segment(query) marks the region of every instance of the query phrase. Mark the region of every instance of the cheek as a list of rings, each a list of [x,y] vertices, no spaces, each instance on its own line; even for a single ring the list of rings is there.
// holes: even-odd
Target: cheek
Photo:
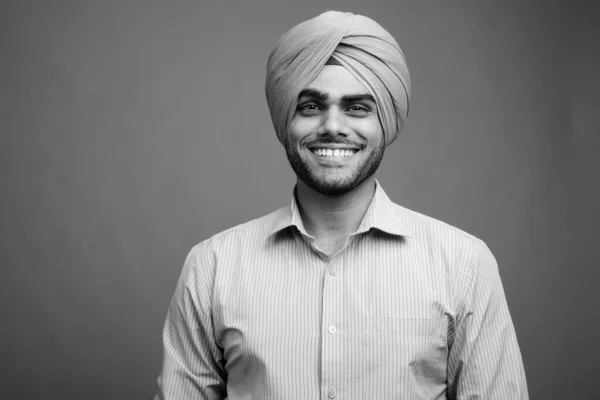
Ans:
[[[361,120],[355,127],[356,132],[360,134],[364,139],[372,143],[378,143],[385,138],[383,138],[383,131],[380,124],[379,120],[372,120]]]
[[[288,131],[290,136],[292,136],[299,140],[311,134],[316,131],[319,127],[319,122],[317,118],[294,118],[291,123]]]

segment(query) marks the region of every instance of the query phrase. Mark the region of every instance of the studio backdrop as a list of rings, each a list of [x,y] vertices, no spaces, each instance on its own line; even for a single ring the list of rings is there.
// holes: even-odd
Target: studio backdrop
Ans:
[[[597,381],[600,328],[598,284],[600,265],[597,228],[599,220],[599,50],[598,6],[592,1],[276,1],[4,1],[0,6],[0,133],[1,165],[0,392],[0,399],[152,399],[162,359],[161,329],[185,256],[192,246],[225,229],[269,213],[290,201],[295,178],[271,124],[264,94],[265,64],[277,37],[296,24],[329,9],[349,11],[374,18],[397,39],[407,57],[413,84],[413,103],[401,136],[388,148],[377,177],[393,201],[456,226],[484,240],[496,256],[522,352],[532,399],[600,399]]]

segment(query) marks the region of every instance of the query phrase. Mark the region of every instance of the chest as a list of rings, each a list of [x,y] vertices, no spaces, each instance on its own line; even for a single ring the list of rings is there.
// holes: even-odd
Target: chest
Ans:
[[[312,251],[276,255],[259,263],[242,260],[235,267],[235,278],[216,283],[215,302],[215,334],[223,351],[229,376],[234,382],[269,384],[263,380],[278,382],[298,379],[295,371],[304,371],[302,379],[319,389],[319,382],[333,379],[340,385],[367,395],[369,391],[382,390],[376,377],[395,376],[399,385],[408,385],[417,377],[422,376],[444,385],[448,350],[447,333],[452,320],[452,310],[444,284],[432,276],[431,270],[434,266],[408,258],[401,252],[372,252],[351,245],[327,262]],[[369,366],[370,376],[365,375],[365,365]]]
[[[402,250],[399,246],[380,246],[374,250],[352,243],[329,260],[307,247],[291,253],[274,253],[260,260],[241,258],[233,265],[227,266],[230,276],[217,277],[214,303],[216,312],[215,327],[224,341],[231,332],[243,333],[244,337],[318,337],[323,331],[326,320],[333,321],[348,333],[409,334],[445,336],[454,315],[452,295],[444,267],[434,259]],[[322,251],[343,247],[346,242],[339,239],[329,243],[322,243]]]

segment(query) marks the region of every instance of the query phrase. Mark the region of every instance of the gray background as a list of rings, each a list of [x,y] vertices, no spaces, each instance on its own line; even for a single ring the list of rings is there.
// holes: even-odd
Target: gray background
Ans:
[[[457,226],[485,240],[496,255],[523,354],[532,399],[600,399],[597,380],[600,343],[598,222],[600,218],[598,180],[600,161],[599,7],[590,1],[313,1],[56,1],[3,1],[0,6],[1,217],[0,342],[1,349],[0,399],[151,399],[162,360],[161,331],[168,305],[185,256],[193,245],[220,231],[269,212],[289,202],[295,178],[271,125],[263,92],[266,59],[277,38],[294,25],[327,9],[347,10],[373,17],[396,37],[408,57],[414,90],[410,116],[400,138],[388,149],[378,176],[392,200]]]

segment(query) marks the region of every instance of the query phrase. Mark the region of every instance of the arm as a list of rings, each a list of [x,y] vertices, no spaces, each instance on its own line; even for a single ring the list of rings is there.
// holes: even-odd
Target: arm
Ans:
[[[159,391],[154,400],[178,400],[197,399],[214,400],[226,398],[226,373],[222,364],[223,356],[214,339],[211,310],[212,288],[212,267],[210,257],[202,257],[200,245],[193,248],[187,257],[166,317],[163,333],[164,357],[162,371],[158,379]]]
[[[524,368],[516,336],[498,271],[497,262],[487,246],[479,239],[464,280],[465,284],[459,306],[455,336],[449,355],[448,364],[448,398],[461,400],[480,399],[492,400],[497,399],[528,400],[528,394]]]

